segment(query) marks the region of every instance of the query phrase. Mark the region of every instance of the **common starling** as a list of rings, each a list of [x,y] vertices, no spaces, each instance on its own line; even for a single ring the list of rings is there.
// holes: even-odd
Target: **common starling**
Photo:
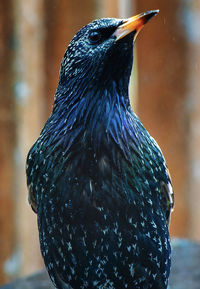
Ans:
[[[167,288],[170,266],[170,244],[168,227],[171,210],[173,206],[173,195],[171,182],[166,163],[159,146],[146,130],[138,118],[131,109],[128,88],[133,59],[133,47],[136,36],[147,21],[157,14],[159,10],[152,10],[127,19],[106,18],[93,21],[78,31],[70,43],[63,57],[53,110],[40,135],[28,154],[27,161],[27,180],[30,204],[37,215],[41,250],[47,270],[55,287],[60,289],[73,288],[104,288],[163,289]]]

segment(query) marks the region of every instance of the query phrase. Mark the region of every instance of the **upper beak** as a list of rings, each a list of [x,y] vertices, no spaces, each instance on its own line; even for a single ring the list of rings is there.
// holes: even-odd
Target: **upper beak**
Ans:
[[[116,42],[117,41],[121,39],[132,32],[135,31],[134,40],[134,42],[138,34],[145,24],[153,17],[158,14],[159,10],[150,10],[152,11],[148,11],[129,18],[128,19],[124,19],[122,24],[117,28],[113,34],[116,38]]]

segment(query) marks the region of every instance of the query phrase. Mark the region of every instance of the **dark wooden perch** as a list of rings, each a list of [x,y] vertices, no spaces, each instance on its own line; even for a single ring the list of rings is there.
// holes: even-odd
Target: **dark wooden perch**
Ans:
[[[169,285],[169,289],[200,289],[200,244],[188,240],[182,239],[174,239],[172,242],[172,268]],[[0,289],[52,289],[54,288],[50,281],[48,276],[45,270],[43,270],[35,274],[23,279],[19,279],[12,283],[0,287]]]

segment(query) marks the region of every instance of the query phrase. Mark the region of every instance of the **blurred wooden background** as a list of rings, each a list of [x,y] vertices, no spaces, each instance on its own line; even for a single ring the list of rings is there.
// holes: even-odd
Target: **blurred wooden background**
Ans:
[[[57,85],[60,62],[68,43],[76,31],[93,19],[99,17],[127,17],[143,11],[160,8],[160,14],[148,24],[138,37],[136,48],[135,76],[132,84],[131,95],[134,90],[134,109],[161,147],[168,163],[174,185],[176,204],[171,226],[171,235],[200,240],[200,193],[200,83],[199,79],[200,71],[200,2],[193,0],[188,1],[174,0],[165,1],[161,0],[124,0],[87,0],[83,1],[73,0],[1,0],[0,5],[0,207],[0,284],[17,277],[31,273],[42,267],[43,263],[40,256],[36,217],[27,204],[27,193],[25,175],[25,161],[27,153],[30,147],[37,138],[52,108],[54,93]]]

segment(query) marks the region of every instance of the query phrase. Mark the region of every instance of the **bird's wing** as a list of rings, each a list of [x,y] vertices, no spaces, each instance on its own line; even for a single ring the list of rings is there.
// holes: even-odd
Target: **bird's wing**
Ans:
[[[174,206],[174,194],[171,179],[170,173],[166,163],[165,159],[159,146],[155,140],[153,138],[154,143],[156,144],[162,155],[163,160],[162,160],[164,168],[164,176],[165,174],[167,176],[167,180],[163,181],[161,181],[161,187],[162,201],[162,205],[165,211],[166,219],[169,227],[171,214],[172,213]]]
[[[36,213],[37,213],[37,208],[34,195],[33,188],[32,190],[31,186],[28,186],[28,201],[31,206],[32,210]]]
[[[159,171],[160,187],[160,192],[162,196],[162,206],[165,212],[166,218],[166,219],[169,226],[170,221],[170,217],[174,207],[174,196],[172,184],[170,175],[165,158],[164,157],[162,151],[160,147],[153,137],[150,136],[141,123],[142,122],[138,122],[138,119],[136,119],[137,123],[137,126],[139,123],[140,129],[141,132],[142,130],[145,135],[146,133],[148,146],[152,148],[151,149],[154,155],[154,158],[158,160],[154,163],[156,163],[157,169]],[[156,179],[159,176],[155,176]],[[150,141],[151,143],[148,142]]]
[[[34,162],[34,153],[32,153],[33,149],[33,147],[32,147],[28,154],[26,162],[26,174],[27,178],[28,196],[28,201],[31,206],[31,207],[36,214],[37,212],[37,207],[36,203],[35,196],[33,188],[33,181],[32,166]]]
[[[161,169],[161,174],[163,174],[166,176],[165,181],[161,181],[161,186],[160,191],[162,195],[162,205],[165,211],[167,223],[168,223],[169,226],[170,221],[170,217],[174,207],[174,195],[173,190],[170,173],[166,162],[161,149],[160,147],[153,137],[150,136],[153,146],[157,152],[160,156],[159,159],[160,157],[162,165],[163,166],[159,165],[159,170]]]
[[[166,213],[166,218],[169,226],[170,221],[170,217],[174,207],[174,195],[171,181],[170,176],[168,169],[166,169],[169,177],[169,183],[161,182],[161,186],[162,202],[163,207]]]

